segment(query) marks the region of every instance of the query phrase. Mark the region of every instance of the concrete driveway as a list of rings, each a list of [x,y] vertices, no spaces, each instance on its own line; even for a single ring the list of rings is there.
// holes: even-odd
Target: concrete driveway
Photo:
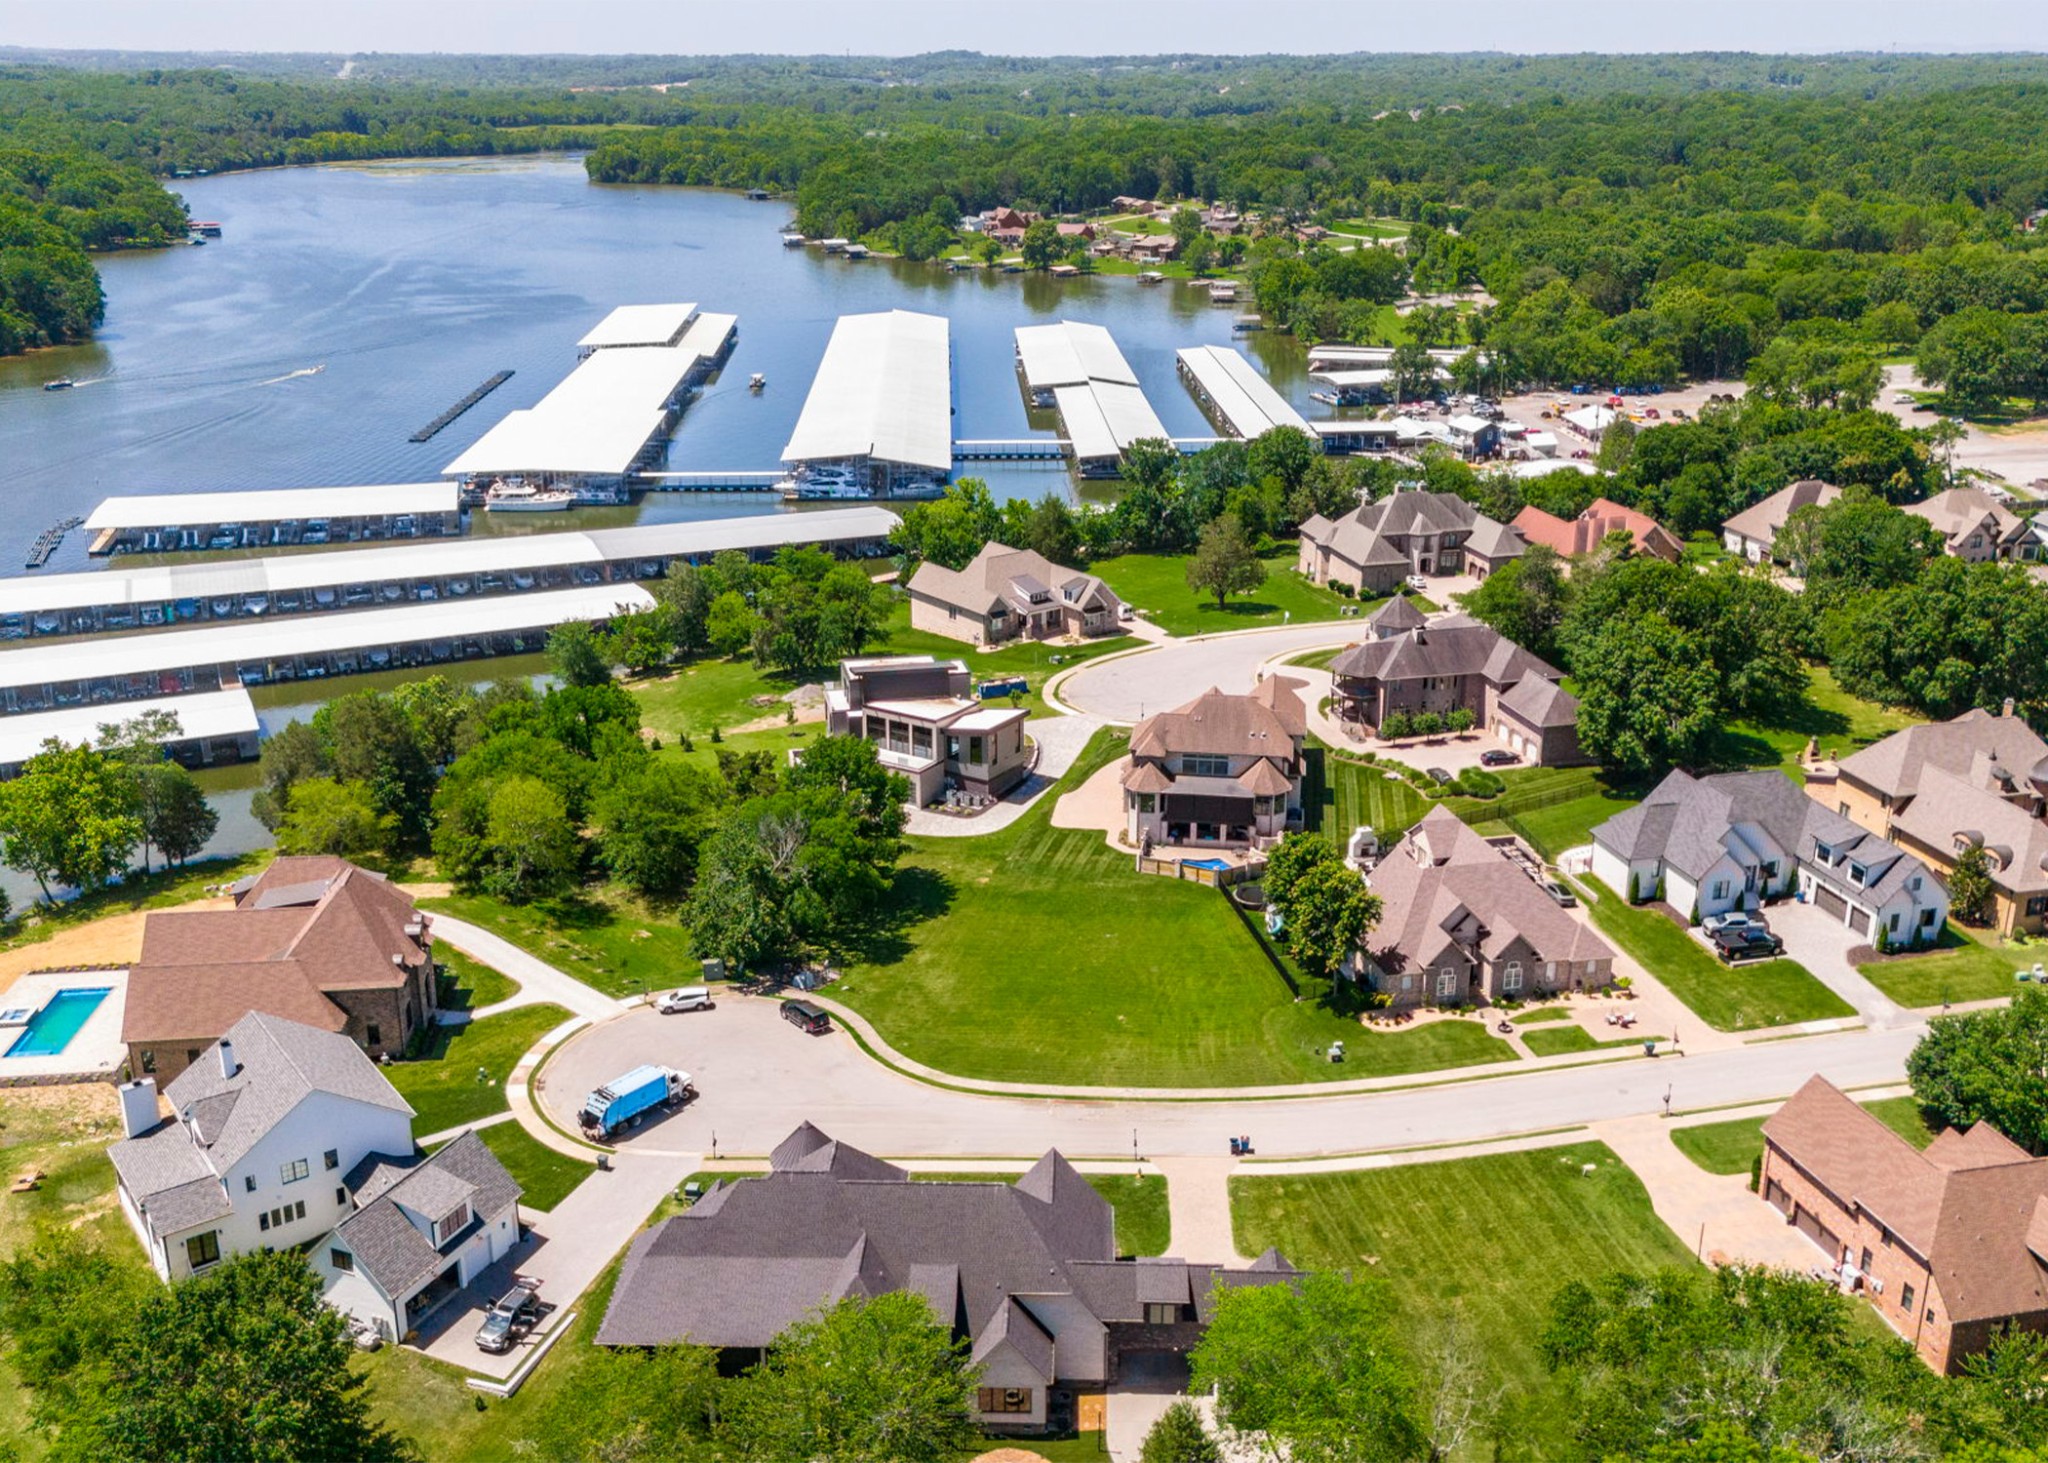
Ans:
[[[1785,942],[1785,955],[1797,961],[1856,1010],[1867,1026],[1886,1029],[1914,1019],[1855,969],[1849,958],[1851,950],[1870,945],[1870,937],[1852,932],[1843,921],[1814,905],[1787,900],[1763,911],[1770,928]]]
[[[1347,619],[1264,628],[1168,642],[1151,649],[1101,662],[1084,664],[1054,687],[1060,701],[1078,711],[1120,724],[1134,724],[1146,716],[1184,704],[1212,686],[1230,693],[1247,693],[1255,686],[1261,666],[1271,659],[1309,650],[1355,643],[1364,636],[1361,620]]]

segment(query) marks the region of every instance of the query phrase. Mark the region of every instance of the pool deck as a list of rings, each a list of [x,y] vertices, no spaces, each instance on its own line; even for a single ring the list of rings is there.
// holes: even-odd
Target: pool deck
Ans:
[[[0,1086],[88,1081],[116,1081],[128,1055],[121,1038],[127,979],[126,969],[102,970],[42,971],[19,976],[0,997],[4,1006],[40,1008],[61,990],[107,988],[109,992],[60,1054],[15,1057],[0,1055]],[[0,1054],[22,1035],[23,1027],[0,1028]]]

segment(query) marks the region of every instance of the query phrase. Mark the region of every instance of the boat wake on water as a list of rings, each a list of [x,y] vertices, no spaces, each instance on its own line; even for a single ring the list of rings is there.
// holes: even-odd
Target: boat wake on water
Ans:
[[[296,370],[256,383],[258,387],[321,374],[326,368],[326,364],[321,364]]]

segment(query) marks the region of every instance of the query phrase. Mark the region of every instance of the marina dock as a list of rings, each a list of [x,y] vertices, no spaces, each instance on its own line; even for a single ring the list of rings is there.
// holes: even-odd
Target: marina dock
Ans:
[[[1018,367],[1027,395],[1034,405],[1057,407],[1066,435],[1065,444],[1081,476],[1112,476],[1119,471],[1123,454],[1133,442],[1144,439],[1166,439],[1169,435],[1140,388],[1135,374],[1105,327],[1064,320],[1058,324],[1017,327],[1015,333]]]
[[[464,414],[514,375],[514,371],[508,369],[497,372],[425,426],[410,436],[409,441],[419,444],[428,441]]]
[[[781,461],[802,473],[825,473],[881,498],[944,481],[953,463],[950,324],[946,317],[897,310],[839,317]]]
[[[244,550],[267,547],[458,535],[461,531],[461,508],[455,484],[433,483],[128,496],[104,499],[82,525],[94,537],[88,552],[96,557],[132,551]]]
[[[1224,345],[1183,348],[1177,352],[1178,371],[1191,393],[1216,423],[1237,439],[1253,440],[1276,427],[1289,427],[1317,439],[1309,423],[1276,391],[1244,356]]]

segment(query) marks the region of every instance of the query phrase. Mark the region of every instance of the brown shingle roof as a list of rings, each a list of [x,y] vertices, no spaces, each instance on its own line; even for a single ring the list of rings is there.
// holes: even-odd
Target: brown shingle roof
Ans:
[[[1134,729],[1130,743],[1133,756],[1162,758],[1180,754],[1278,757],[1291,761],[1294,754],[1293,738],[1305,732],[1305,713],[1293,688],[1304,683],[1275,676],[1250,695],[1229,695],[1213,687],[1181,707],[1149,717]]]
[[[1729,518],[1723,525],[1724,529],[1769,546],[1796,508],[1812,505],[1825,506],[1839,498],[1842,489],[1818,480],[1809,479],[1796,482]]]
[[[1675,562],[1682,554],[1682,546],[1675,537],[1647,515],[1603,497],[1593,501],[1577,518],[1567,521],[1533,505],[1524,506],[1511,523],[1528,542],[1544,544],[1567,558],[1593,552],[1610,532],[1625,531],[1630,534],[1636,550]]]

